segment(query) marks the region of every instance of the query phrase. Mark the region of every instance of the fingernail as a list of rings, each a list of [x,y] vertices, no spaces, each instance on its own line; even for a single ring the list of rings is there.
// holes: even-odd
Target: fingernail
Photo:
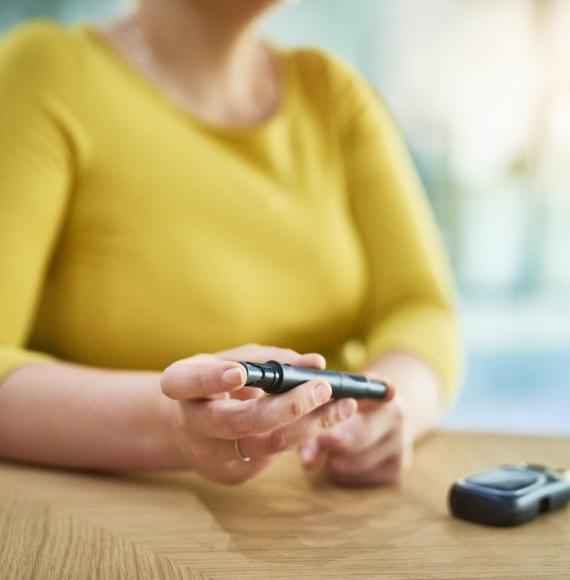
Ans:
[[[390,401],[394,398],[396,391],[395,387],[391,384],[390,383],[386,383],[388,390],[386,395],[383,401],[385,402],[389,402]]]
[[[319,383],[316,387],[314,391],[316,401],[321,404],[327,401],[330,397],[332,393],[331,387],[325,383]]]
[[[343,399],[340,404],[340,415],[343,420],[353,415],[356,411],[357,407],[357,403],[355,399],[347,398],[349,399]]]
[[[238,367],[234,367],[225,371],[222,375],[222,379],[225,384],[230,385],[237,385],[241,384],[245,382],[245,374],[243,370]]]
[[[314,454],[313,450],[308,446],[305,446],[302,450],[302,459],[304,464],[310,463],[313,458]]]

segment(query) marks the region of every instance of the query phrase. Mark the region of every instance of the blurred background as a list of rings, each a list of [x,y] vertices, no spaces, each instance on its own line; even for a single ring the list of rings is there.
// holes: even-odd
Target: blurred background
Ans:
[[[310,45],[324,47],[353,64],[380,90],[405,134],[426,187],[455,269],[468,350],[468,369],[462,394],[442,424],[445,428],[502,432],[570,434],[570,33],[570,0],[303,0],[277,12],[266,25],[266,35],[286,45]],[[88,19],[105,19],[125,8],[120,0],[0,0],[0,33],[28,18],[47,16],[69,22]]]

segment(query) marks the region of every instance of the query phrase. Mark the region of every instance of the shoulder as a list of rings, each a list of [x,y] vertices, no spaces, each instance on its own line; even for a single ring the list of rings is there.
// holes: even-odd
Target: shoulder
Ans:
[[[46,84],[56,86],[64,82],[66,77],[75,72],[77,67],[77,56],[70,33],[65,26],[50,20],[38,19],[13,28],[0,40],[0,82],[9,78],[16,80],[20,83],[28,81],[33,84]]]
[[[363,78],[352,65],[331,53],[319,48],[311,47],[303,47],[290,50],[290,55],[293,60],[300,71],[307,74],[316,74],[320,76],[326,76],[331,82],[344,82],[348,81],[359,82],[365,82]]]
[[[388,114],[383,98],[375,88],[355,67],[338,57],[323,50],[314,48],[292,49],[290,56],[298,73],[303,89],[313,97],[321,101],[330,101],[334,110],[338,122],[344,125],[350,124],[360,117],[368,117],[368,123],[378,123],[382,121],[382,117]]]

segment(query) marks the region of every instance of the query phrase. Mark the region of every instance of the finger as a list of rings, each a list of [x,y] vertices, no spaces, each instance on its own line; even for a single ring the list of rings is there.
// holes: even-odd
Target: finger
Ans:
[[[319,380],[311,380],[282,394],[273,396],[265,396],[251,400],[241,401],[233,399],[226,400],[194,402],[186,400],[183,404],[183,414],[189,418],[188,423],[201,434],[208,437],[233,440],[260,434],[277,429],[304,416],[329,400],[332,394],[331,386],[326,382]]]
[[[250,344],[239,348],[218,352],[215,356],[221,360],[225,360],[257,362],[265,362],[269,360],[276,360],[280,362],[294,365],[312,367],[323,369],[326,367],[326,360],[323,355],[316,353],[309,353],[301,354],[294,350],[284,348],[254,344]]]
[[[382,464],[366,472],[354,474],[342,473],[335,472],[328,466],[326,472],[330,480],[340,485],[351,487],[355,487],[393,483],[399,480],[410,468],[412,461],[412,453],[410,448],[403,453],[389,458]]]
[[[320,437],[320,444],[330,452],[335,453],[357,452],[366,449],[379,440],[385,438],[395,425],[401,423],[403,411],[400,405],[400,399],[396,398],[390,405],[378,405],[361,411],[362,405],[359,400],[359,412],[347,422],[332,429],[327,433]]]
[[[345,423],[336,426],[328,432],[320,436],[319,441],[321,447],[332,453],[353,453],[359,451],[368,447],[383,437],[391,426],[385,421],[379,420],[374,422],[368,414],[358,413]]]
[[[313,367],[318,368],[322,370],[326,368],[326,360],[324,356],[318,353],[307,353],[299,355],[297,363],[290,363],[300,366]]]
[[[196,472],[207,479],[216,483],[227,485],[234,485],[241,484],[253,478],[260,472],[270,465],[272,461],[276,459],[276,456],[260,460],[245,462],[235,454],[227,461],[211,460],[215,456],[208,446],[202,446],[194,455],[196,463]]]
[[[264,397],[265,393],[261,388],[245,386],[240,389],[231,393],[231,398],[234,399],[241,400],[258,399]]]
[[[240,447],[245,454],[253,458],[262,458],[293,449],[317,436],[324,431],[352,416],[357,410],[356,400],[348,398],[337,401],[332,401],[314,411],[308,415],[291,424],[260,436],[240,439]]]
[[[245,384],[246,376],[244,367],[238,363],[230,361],[223,362],[215,360],[199,360],[188,359],[172,363],[163,373],[161,379],[162,392],[168,397],[175,400],[194,399],[204,398],[216,393],[233,391],[240,388]]]
[[[342,475],[355,474],[369,471],[385,462],[390,458],[399,454],[403,451],[404,442],[401,436],[396,430],[387,435],[384,439],[377,441],[368,448],[355,453],[349,453],[333,454],[329,455],[328,462],[331,470],[338,474]]]
[[[238,454],[235,447],[235,441],[231,441],[202,437],[198,435],[192,438],[192,442],[189,446],[189,452],[192,464],[199,467],[199,471],[202,472],[206,469],[212,469],[214,472],[219,471],[223,472],[237,468],[242,468],[242,470],[251,471],[251,467],[255,471],[259,466],[264,465],[274,458],[266,457],[262,459],[248,462],[244,461]],[[240,440],[240,453],[247,457],[241,445]]]
[[[282,362],[288,362],[282,358],[294,361],[287,364],[295,364],[298,366],[312,367],[320,369],[325,369],[326,365],[326,361],[324,357],[317,353],[297,354],[296,360],[291,354],[286,352],[283,356],[279,354],[279,358],[273,358],[273,360],[279,360]],[[231,398],[245,400],[253,398],[259,398],[264,396],[263,390],[255,387],[245,387],[233,393]],[[273,356],[278,356],[275,352],[268,352],[265,356],[261,357],[257,354],[246,358],[251,362],[265,362]],[[264,360],[253,360],[257,358],[262,358]],[[234,355],[234,360],[237,360]],[[271,347],[264,347],[269,349]]]
[[[356,411],[356,402],[352,399],[345,399],[341,401],[332,401],[302,419],[298,423],[306,422],[304,425],[288,426],[263,435],[243,438],[239,439],[240,452],[245,456],[250,457],[252,461],[266,461],[269,457],[296,447],[310,439],[314,439],[317,434],[349,416]],[[202,440],[196,451],[203,459],[219,464],[230,462],[238,459],[235,447],[235,441],[211,438]]]

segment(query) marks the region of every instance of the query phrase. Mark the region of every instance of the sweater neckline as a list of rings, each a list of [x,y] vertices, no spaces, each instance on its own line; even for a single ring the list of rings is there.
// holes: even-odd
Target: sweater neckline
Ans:
[[[89,22],[80,22],[74,26],[75,30],[96,45],[107,58],[127,77],[162,105],[184,120],[210,132],[232,137],[239,137],[261,135],[280,123],[287,114],[292,104],[294,88],[294,72],[291,62],[291,54],[289,50],[285,50],[270,43],[269,45],[279,60],[283,77],[281,100],[272,115],[260,122],[250,125],[226,125],[212,121],[201,116],[197,113],[180,105],[147,76],[133,63],[116,50],[96,26]]]

